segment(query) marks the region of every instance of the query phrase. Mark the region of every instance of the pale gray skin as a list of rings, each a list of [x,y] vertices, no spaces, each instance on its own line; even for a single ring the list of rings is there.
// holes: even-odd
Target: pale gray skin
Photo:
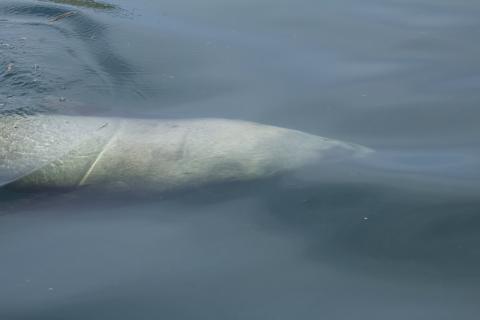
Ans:
[[[63,189],[90,186],[109,191],[123,190],[161,192],[231,181],[244,181],[268,177],[334,156],[345,155],[360,157],[372,152],[365,147],[324,138],[294,130],[242,121],[219,119],[154,120],[52,115],[36,115],[32,116],[10,115],[0,118],[0,177],[7,186],[21,190],[58,188]]]

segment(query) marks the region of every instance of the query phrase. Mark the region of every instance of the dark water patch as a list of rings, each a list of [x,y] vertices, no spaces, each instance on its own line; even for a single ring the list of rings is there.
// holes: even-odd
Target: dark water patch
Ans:
[[[479,277],[480,253],[478,246],[480,239],[477,231],[480,227],[478,215],[479,201],[475,195],[450,194],[437,191],[431,185],[430,190],[421,191],[404,187],[393,187],[381,182],[374,183],[366,181],[362,183],[317,183],[272,189],[271,196],[266,204],[273,219],[278,221],[280,229],[286,232],[293,232],[305,239],[308,247],[308,255],[315,260],[332,263],[339,267],[389,277],[413,279],[419,277],[426,281],[435,281],[441,278],[447,278],[454,282],[459,280],[468,281],[473,277]],[[266,220],[265,225],[271,224],[273,220]]]

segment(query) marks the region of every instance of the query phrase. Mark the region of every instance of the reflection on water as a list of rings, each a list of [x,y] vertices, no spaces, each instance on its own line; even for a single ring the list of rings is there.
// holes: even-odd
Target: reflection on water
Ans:
[[[11,1],[0,5],[0,111],[45,112],[145,117],[227,117],[263,122],[366,145],[378,153],[367,161],[320,164],[270,180],[217,186],[152,197],[125,199],[110,195],[97,195],[86,189],[73,192],[23,194],[0,190],[0,319],[126,319],[139,318],[198,319],[477,319],[478,311],[480,253],[479,150],[478,71],[480,46],[472,31],[479,28],[480,6],[472,2],[455,3],[429,0],[399,1],[279,1],[143,1],[120,0],[111,2],[131,15],[95,9],[94,1],[53,1],[77,5],[74,15],[50,23],[50,19],[72,11],[72,6],[34,1]]]
[[[106,3],[107,2],[99,2],[92,0],[47,0],[47,1],[55,3],[72,5],[76,6],[83,7],[98,9],[114,9],[115,7],[114,5]]]

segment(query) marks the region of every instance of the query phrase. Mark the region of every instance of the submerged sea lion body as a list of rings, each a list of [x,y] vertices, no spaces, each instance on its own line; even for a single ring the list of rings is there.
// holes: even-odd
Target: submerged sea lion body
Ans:
[[[345,153],[357,156],[370,152],[367,148],[288,129],[242,121],[218,119],[156,120],[51,115],[8,115],[0,118],[0,182],[16,189],[72,188],[89,185],[108,190],[146,190],[160,192],[213,183],[249,180],[270,176],[299,167],[325,157]]]

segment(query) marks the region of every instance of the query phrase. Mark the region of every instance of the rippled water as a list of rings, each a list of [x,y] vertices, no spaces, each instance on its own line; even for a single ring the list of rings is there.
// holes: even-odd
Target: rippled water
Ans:
[[[3,190],[0,194],[0,319],[478,319],[480,288],[480,239],[479,68],[480,46],[476,37],[480,29],[480,4],[474,1],[421,0],[313,1],[191,1],[117,0],[106,6],[89,1],[1,1],[0,6],[0,111],[49,109],[88,115],[157,118],[219,117],[249,120],[286,127],[369,146],[377,151],[377,156],[362,162],[329,163],[264,181],[210,187],[151,199],[119,199],[113,196],[93,197],[80,191],[57,194],[18,194]]]

